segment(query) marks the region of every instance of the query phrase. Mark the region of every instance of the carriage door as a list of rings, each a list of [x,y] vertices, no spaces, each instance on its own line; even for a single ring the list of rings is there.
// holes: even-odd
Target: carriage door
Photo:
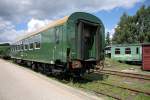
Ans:
[[[62,27],[60,26],[58,27],[56,27],[55,30],[54,35],[55,39],[54,48],[54,59],[56,60],[61,59],[62,55],[62,49],[61,45],[62,35]]]
[[[143,44],[142,47],[142,62],[143,70],[150,70],[150,44]]]
[[[94,25],[91,23],[87,22],[83,21],[85,22],[79,22],[78,27],[78,43],[79,41],[78,46],[79,44],[78,49],[78,55],[79,53],[78,58],[80,58],[82,60],[86,60],[91,58],[90,53],[90,52],[92,49],[94,42],[94,38],[96,34],[97,28],[98,27]]]

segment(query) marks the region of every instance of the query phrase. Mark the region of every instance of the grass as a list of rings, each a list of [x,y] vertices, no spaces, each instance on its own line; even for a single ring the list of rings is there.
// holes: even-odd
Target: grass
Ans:
[[[138,94],[140,95],[135,96],[133,100],[150,100],[150,96],[147,96],[143,94]]]
[[[120,71],[130,69],[134,69],[131,71],[136,71],[134,72],[142,74],[146,74],[150,75],[150,71],[145,71],[141,70],[142,65],[141,65],[127,64],[122,62],[121,64],[120,62],[110,59],[111,58],[106,58],[105,61],[105,65],[104,69],[118,70]]]
[[[118,76],[112,76],[114,75],[110,76],[109,77],[108,79],[104,81],[105,83],[116,84],[120,86],[129,87],[134,89],[138,89],[144,91],[150,91],[147,89],[150,89],[150,85],[149,81],[145,81],[135,80],[123,78]]]
[[[76,82],[73,82],[73,81],[66,83],[70,86],[71,86],[87,90],[101,92],[106,93],[119,97],[121,97],[121,99],[126,100],[147,100],[148,97],[150,100],[150,96],[142,94],[137,94],[127,90],[123,90],[119,88],[109,86],[101,84],[101,83],[105,82],[106,83],[111,83],[117,85],[119,84],[115,84],[118,82],[115,83],[114,81],[111,81],[113,77],[111,77],[111,79],[106,76],[103,77],[106,77],[102,79],[101,77],[98,81],[97,76],[96,79],[97,80],[87,81],[89,80],[84,80]],[[84,77],[87,78],[89,76],[92,78],[92,76],[93,76],[93,80],[94,79],[96,78],[94,76],[96,75],[87,75],[87,76]],[[113,100],[113,98],[106,98],[106,100]],[[126,85],[124,86],[132,87],[132,85]],[[150,88],[148,85],[147,90],[150,90]],[[139,86],[143,86],[142,84]],[[137,87],[134,89],[138,89]],[[122,85],[124,85],[123,82]]]
[[[122,62],[121,64],[120,62],[107,58],[105,60],[105,68],[115,68],[117,70],[123,70],[129,68],[135,68],[138,69],[136,68],[140,69],[141,66],[139,65],[130,65]]]
[[[119,76],[111,75],[97,74],[93,73],[91,74],[86,74],[84,77],[85,80],[74,81],[70,81],[66,83],[67,85],[82,89],[93,91],[102,92],[106,93],[119,97],[124,100],[150,100],[150,96],[140,93],[141,94],[134,93],[130,91],[126,90],[123,90],[119,88],[108,86],[100,83],[107,83],[122,86],[130,88],[145,91],[149,91],[150,93],[150,85],[149,81],[143,81],[126,78],[123,78]],[[139,73],[143,73],[145,74],[145,70],[144,72],[141,71],[140,66],[134,65],[130,65],[122,63],[120,63],[116,61],[106,58],[106,60],[105,67],[109,67],[105,69],[122,70],[133,68],[137,70],[138,70]],[[105,100],[115,100],[112,98],[108,97],[104,97]],[[149,73],[150,72],[146,72],[148,75]]]

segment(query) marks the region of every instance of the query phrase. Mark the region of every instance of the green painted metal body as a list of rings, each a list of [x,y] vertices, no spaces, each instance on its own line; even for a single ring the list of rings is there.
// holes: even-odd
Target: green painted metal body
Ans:
[[[12,48],[11,53],[11,57],[13,58],[39,62],[46,63],[51,63],[52,61],[54,62],[57,60],[61,60],[59,61],[66,62],[67,60],[67,48],[70,48],[70,55],[71,59],[78,59],[77,54],[78,56],[77,48],[79,44],[77,44],[77,39],[76,41],[77,36],[77,32],[76,25],[79,19],[84,19],[82,20],[88,21],[94,23],[98,23],[96,24],[100,25],[100,32],[99,30],[100,37],[98,37],[100,41],[100,51],[99,49],[100,55],[99,60],[103,60],[104,58],[104,38],[104,27],[101,21],[96,17],[90,14],[81,12],[76,12],[69,16],[66,22],[60,25],[54,26],[50,28],[45,30],[38,33],[39,34],[41,35],[41,45],[40,49],[27,50],[21,49],[23,50],[14,50],[14,49],[17,44],[17,42],[13,43],[11,47]],[[92,48],[90,51],[90,57],[88,58],[96,58],[96,53],[95,51],[97,47],[95,44],[95,40]],[[33,36],[19,40],[23,43],[21,44],[24,44],[25,39],[29,39],[33,37]],[[59,32],[56,32],[57,31]]]
[[[118,61],[142,61],[142,48],[140,44],[120,44],[116,45],[112,45],[111,48],[111,58]],[[131,54],[125,54],[125,48],[130,48],[131,50]],[[116,48],[120,48],[120,54],[115,54],[115,50]],[[137,50],[138,48],[138,52]]]
[[[1,58],[5,58],[9,57],[10,51],[10,45],[7,43],[3,43],[5,44],[0,44],[0,56]]]

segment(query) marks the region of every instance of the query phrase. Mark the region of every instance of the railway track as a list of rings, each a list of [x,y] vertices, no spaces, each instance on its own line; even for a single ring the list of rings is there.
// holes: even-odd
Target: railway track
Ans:
[[[150,92],[140,90],[128,88],[126,87],[115,85],[107,83],[99,83],[101,84],[113,87],[114,88],[121,88],[121,89],[130,91],[136,93],[142,93],[147,95],[150,96]],[[107,93],[100,92],[94,91],[95,93],[107,96],[113,98],[117,100],[123,100],[121,97],[117,96]]]
[[[102,73],[111,75],[115,75],[119,76],[132,78],[137,79],[147,80],[150,81],[150,75],[147,75],[134,73],[123,72],[111,70],[102,70],[99,72],[95,72],[98,73]]]
[[[101,84],[108,85],[113,87],[120,88],[126,90],[132,91],[138,93],[142,93],[148,95],[150,95],[150,92],[139,90],[125,87],[116,85],[114,85],[107,83],[99,83]]]
[[[123,72],[111,70],[103,70],[99,71],[95,71],[95,73],[102,73],[110,75],[114,75],[124,77],[129,77],[130,78],[143,80],[150,81],[150,75],[146,75],[134,73]],[[135,93],[140,93],[150,96],[150,92],[149,91],[145,91],[137,89],[133,89],[133,88],[126,87],[119,85],[112,85],[114,84],[100,82],[100,84],[106,85],[114,88],[120,88],[120,89],[129,91]],[[111,93],[105,93],[101,91],[101,92],[94,91],[95,93],[107,96],[113,98],[117,100],[125,100],[123,98],[119,97],[119,96],[114,94],[114,95]]]
[[[99,95],[100,93],[100,95],[104,95],[115,99],[118,100],[123,100],[119,97],[115,96],[101,92],[94,91],[95,93]]]

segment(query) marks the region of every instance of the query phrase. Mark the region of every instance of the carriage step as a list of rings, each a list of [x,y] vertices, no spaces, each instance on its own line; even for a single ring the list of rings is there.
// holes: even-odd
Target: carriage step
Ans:
[[[61,67],[61,68],[65,66],[61,65],[56,65],[57,67]]]
[[[60,73],[65,72],[59,69],[52,69],[52,73]]]

